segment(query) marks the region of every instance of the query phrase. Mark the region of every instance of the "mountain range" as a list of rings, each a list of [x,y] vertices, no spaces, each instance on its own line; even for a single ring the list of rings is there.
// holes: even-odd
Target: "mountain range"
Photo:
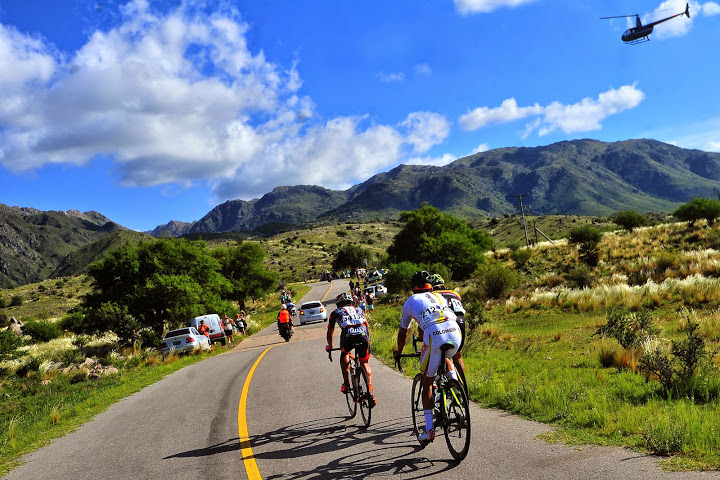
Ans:
[[[467,156],[444,166],[400,165],[343,191],[327,189],[320,186],[280,186],[258,199],[225,201],[191,224],[172,221],[145,233],[158,237],[187,235],[194,238],[225,232],[254,232],[262,235],[297,226],[395,219],[402,210],[412,210],[426,202],[444,211],[466,219],[491,218],[517,213],[520,195],[529,215],[569,214],[607,217],[620,210],[633,210],[643,213],[668,213],[695,197],[717,198],[720,185],[720,154],[681,148],[653,140],[630,140],[610,143],[587,139],[561,142],[534,148],[514,147],[496,149]],[[108,248],[146,235],[123,228],[97,212],[45,212],[29,208],[11,207],[0,204],[0,284],[2,288],[85,271],[89,263],[103,257]]]
[[[642,212],[670,212],[694,197],[716,197],[720,183],[720,154],[681,148],[653,140],[631,140],[611,143],[585,139],[561,142],[541,147],[525,148],[513,147],[496,149],[461,158],[443,167],[412,165],[401,165],[373,177],[344,191],[336,191],[317,186],[278,187],[260,199],[226,201],[192,224],[173,222],[156,228],[151,234],[155,236],[184,234],[254,230],[266,225],[288,226],[301,224],[380,220],[397,217],[401,211],[416,209],[425,201],[444,211],[468,219],[500,216],[517,212],[521,194],[532,215],[565,214],[607,216],[624,209]]]

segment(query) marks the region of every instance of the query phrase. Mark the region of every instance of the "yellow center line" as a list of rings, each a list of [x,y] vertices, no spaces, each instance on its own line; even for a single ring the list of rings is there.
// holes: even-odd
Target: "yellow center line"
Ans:
[[[254,373],[261,360],[268,351],[276,345],[271,345],[260,355],[250,370],[245,381],[242,391],[238,411],[238,425],[239,439],[241,447],[241,452],[247,475],[249,480],[262,480],[259,470],[257,466],[251,446],[247,426],[246,411],[247,397],[251,380]]]
[[[321,302],[325,301],[326,298],[332,289],[332,284],[331,282],[328,290],[322,299]]]

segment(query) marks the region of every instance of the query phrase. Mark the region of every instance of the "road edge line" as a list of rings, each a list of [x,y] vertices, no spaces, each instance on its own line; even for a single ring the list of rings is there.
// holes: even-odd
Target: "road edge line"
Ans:
[[[260,355],[253,365],[248,374],[244,383],[238,408],[238,430],[241,452],[247,476],[249,480],[262,480],[259,470],[255,461],[254,454],[251,447],[247,424],[246,412],[247,397],[251,380],[254,373],[261,360],[269,350],[278,345],[271,345]]]

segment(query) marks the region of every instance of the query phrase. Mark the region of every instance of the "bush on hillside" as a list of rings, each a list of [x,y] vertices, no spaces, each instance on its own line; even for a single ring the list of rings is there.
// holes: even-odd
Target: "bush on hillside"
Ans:
[[[490,264],[483,267],[480,272],[479,284],[482,286],[484,293],[487,298],[492,298],[496,299],[501,298],[517,285],[519,280],[517,273],[513,270],[500,264]]]
[[[53,339],[58,338],[63,334],[62,329],[59,324],[53,322],[41,321],[28,321],[23,326],[23,333],[30,336],[35,342],[47,342]]]
[[[635,228],[646,225],[648,221],[647,217],[639,213],[632,210],[627,210],[617,213],[613,218],[612,216],[611,221],[627,231],[632,232]]]
[[[681,221],[687,221],[691,224],[700,219],[706,219],[710,225],[720,216],[720,200],[709,199],[705,198],[693,198],[691,201],[681,206],[672,214]]]
[[[17,353],[17,348],[22,345],[22,338],[13,332],[9,330],[0,331],[0,360],[11,358]]]

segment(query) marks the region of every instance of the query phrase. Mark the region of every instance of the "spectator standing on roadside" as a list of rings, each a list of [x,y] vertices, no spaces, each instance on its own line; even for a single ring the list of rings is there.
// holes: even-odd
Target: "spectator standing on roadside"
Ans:
[[[201,320],[198,328],[198,332],[203,335],[204,335],[209,338],[209,329],[208,325],[206,325],[204,320]]]
[[[353,281],[351,279],[349,282],[349,286],[351,293],[354,289],[354,285],[355,285]]]
[[[371,293],[367,295],[366,298],[367,307],[369,311],[373,311],[374,309],[374,295],[375,294]]]
[[[233,323],[231,319],[226,315],[225,315],[223,319],[223,327],[225,335],[228,339],[229,343],[233,343],[234,338],[233,327]]]
[[[238,329],[239,333],[244,335],[246,333],[246,329],[247,323],[246,325],[245,317],[246,315],[244,310],[241,310],[236,316],[236,325]]]

